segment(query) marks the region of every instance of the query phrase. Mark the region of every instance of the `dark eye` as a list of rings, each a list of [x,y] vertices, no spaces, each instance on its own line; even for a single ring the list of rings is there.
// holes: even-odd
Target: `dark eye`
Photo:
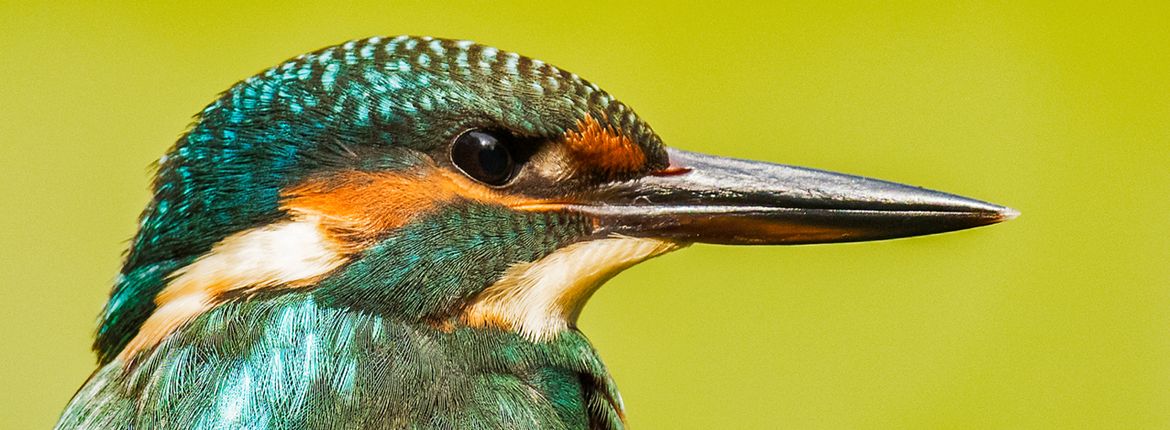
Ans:
[[[479,130],[471,130],[460,135],[453,143],[451,149],[451,160],[459,169],[472,178],[489,185],[503,185],[513,176],[514,162],[508,147],[501,140],[502,135]]]

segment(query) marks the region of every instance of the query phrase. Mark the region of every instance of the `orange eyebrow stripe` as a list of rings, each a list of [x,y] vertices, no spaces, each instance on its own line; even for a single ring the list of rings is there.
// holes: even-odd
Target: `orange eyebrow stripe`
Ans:
[[[591,115],[586,115],[586,119],[578,121],[577,130],[566,132],[564,139],[564,143],[576,160],[590,168],[599,169],[608,173],[636,172],[644,168],[646,161],[646,157],[641,147],[628,137],[621,134],[607,126],[603,126]]]
[[[421,169],[404,172],[379,172],[345,171],[327,178],[308,181],[284,191],[284,208],[290,212],[322,215],[326,224],[342,236],[337,238],[345,242],[362,242],[375,237],[378,233],[400,228],[420,215],[429,212],[446,203],[459,199],[503,206],[522,211],[550,211],[559,209],[564,206],[556,202],[505,194],[475,182],[459,174],[433,165]]]

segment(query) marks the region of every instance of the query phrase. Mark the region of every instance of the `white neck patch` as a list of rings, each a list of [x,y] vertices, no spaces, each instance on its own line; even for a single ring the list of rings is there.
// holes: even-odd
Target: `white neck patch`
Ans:
[[[137,334],[121,351],[118,358],[127,363],[138,352],[151,349],[181,326],[221,303],[225,293],[254,291],[261,288],[281,287],[294,288],[309,285],[346,262],[348,258],[341,251],[341,246],[326,234],[319,215],[308,214],[289,221],[284,221],[234,234],[214,245],[210,251],[189,265],[175,271],[164,289],[155,296],[156,309],[144,322]]]
[[[483,291],[464,313],[464,321],[473,326],[493,326],[518,332],[533,342],[550,339],[575,323],[582,308],[599,286],[623,270],[648,259],[683,247],[687,244],[663,240],[615,236],[608,238],[576,243],[557,250],[537,261],[518,263],[508,268],[497,282]]]

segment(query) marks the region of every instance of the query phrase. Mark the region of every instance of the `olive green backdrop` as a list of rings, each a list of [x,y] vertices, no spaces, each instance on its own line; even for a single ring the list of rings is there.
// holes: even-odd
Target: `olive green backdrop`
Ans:
[[[93,367],[90,334],[147,194],[148,167],[181,134],[193,115],[233,82],[297,54],[353,38],[404,33],[471,39],[546,60],[592,80],[633,107],[674,147],[844,171],[945,190],[1016,207],[1024,216],[1004,225],[938,236],[878,243],[784,248],[697,246],[641,265],[614,279],[595,296],[581,323],[619,381],[634,428],[1170,428],[1170,30],[1170,5],[1046,6],[1018,4],[759,4],[399,2],[314,5],[283,2],[242,6],[226,1],[174,6],[12,4],[0,8],[0,428],[47,428]]]

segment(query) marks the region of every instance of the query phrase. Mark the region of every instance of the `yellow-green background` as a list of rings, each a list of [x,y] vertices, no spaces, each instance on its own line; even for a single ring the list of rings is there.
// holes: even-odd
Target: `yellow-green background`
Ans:
[[[140,210],[147,199],[148,166],[186,128],[191,116],[231,83],[298,53],[354,38],[405,33],[471,39],[546,60],[593,80],[635,108],[670,144],[681,148],[852,172],[950,191],[1013,206],[1024,216],[1005,225],[933,237],[866,244],[779,248],[698,246],[642,265],[608,283],[587,308],[581,325],[607,361],[624,394],[632,427],[644,428],[1170,428],[1170,72],[1170,6],[989,3],[921,4],[576,3],[384,2],[353,4],[203,2],[168,6],[125,4],[58,5],[5,2],[0,7],[0,419],[0,428],[47,428],[93,367],[90,334]]]

